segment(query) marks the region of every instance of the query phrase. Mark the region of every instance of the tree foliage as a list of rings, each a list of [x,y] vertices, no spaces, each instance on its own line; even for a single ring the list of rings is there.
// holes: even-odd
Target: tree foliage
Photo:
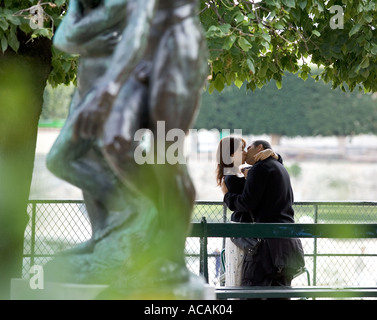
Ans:
[[[255,90],[274,79],[280,89],[284,72],[298,73],[303,79],[307,79],[311,71],[309,62],[323,69],[316,79],[332,83],[332,87],[352,91],[358,86],[366,91],[376,91],[377,36],[375,28],[377,17],[377,5],[376,1],[358,0],[265,0],[261,1],[223,0],[202,0],[200,16],[206,31],[210,54],[211,75],[210,92],[214,90],[222,91],[225,85],[233,83],[239,87],[245,82],[248,89]],[[332,9],[340,9],[336,12]]]
[[[68,0],[57,0],[46,2],[38,0],[23,0],[19,1],[7,0],[0,1],[0,50],[4,53],[9,49],[17,53],[22,54],[22,47],[29,43],[32,43],[42,38],[52,39],[54,32],[60,23],[67,8]],[[62,83],[67,84],[76,80],[76,63],[77,57],[66,54],[56,49],[48,42],[44,49],[50,51],[52,55],[51,62],[52,66],[49,78],[49,83],[55,86]]]
[[[209,91],[217,90],[222,91],[225,86],[233,83],[239,87],[245,83],[247,88],[254,90],[274,79],[278,88],[282,86],[282,77],[285,72],[297,73],[305,80],[312,74],[309,62],[322,68],[320,74],[315,75],[316,80],[321,80],[332,83],[332,87],[353,91],[356,87],[368,91],[377,91],[376,73],[377,53],[377,37],[375,27],[377,20],[377,2],[367,0],[247,0],[201,0],[199,15],[208,40],[210,72]],[[2,0],[0,4],[0,46],[3,53],[9,48],[17,52],[22,44],[20,33],[26,34],[29,42],[43,36],[51,39],[67,8],[68,0],[55,0],[47,2],[35,0]],[[52,68],[49,81],[53,86],[62,83],[67,84],[76,79],[76,57],[65,54],[52,47]],[[30,27],[38,12],[42,12],[44,19],[42,28]],[[342,10],[333,12],[334,5]]]

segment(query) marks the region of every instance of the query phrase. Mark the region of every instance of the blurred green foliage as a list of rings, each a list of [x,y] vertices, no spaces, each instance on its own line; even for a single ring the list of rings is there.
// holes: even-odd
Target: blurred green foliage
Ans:
[[[22,258],[24,229],[28,220],[26,208],[30,187],[34,159],[36,126],[42,102],[35,98],[35,94],[38,90],[38,85],[33,78],[37,71],[31,64],[20,65],[19,61],[9,59],[5,61],[0,59],[0,299],[9,299],[9,291],[10,279],[20,276]]]

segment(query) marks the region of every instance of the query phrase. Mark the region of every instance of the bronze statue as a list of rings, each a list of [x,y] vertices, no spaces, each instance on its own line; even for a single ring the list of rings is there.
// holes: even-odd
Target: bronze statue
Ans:
[[[157,121],[164,121],[166,131],[177,129],[187,133],[197,113],[202,89],[207,75],[207,49],[197,15],[197,0],[149,0],[145,1],[109,0],[71,0],[68,11],[54,38],[54,45],[65,52],[80,54],[78,77],[78,87],[72,100],[70,114],[65,125],[50,152],[47,159],[48,168],[59,177],[82,189],[93,232],[92,239],[60,255],[46,266],[47,274],[53,280],[88,283],[110,283],[115,291],[121,294],[140,286],[155,287],[169,283],[174,284],[187,281],[189,275],[184,262],[184,247],[195,196],[195,192],[185,164],[156,163],[136,164],[134,157],[135,149],[140,147],[140,141],[135,139],[135,133],[140,129],[147,129],[156,135]],[[154,139],[154,147],[150,148],[157,158],[162,157],[172,142],[164,141],[164,151],[158,145],[158,140]],[[56,272],[63,263],[70,267]]]

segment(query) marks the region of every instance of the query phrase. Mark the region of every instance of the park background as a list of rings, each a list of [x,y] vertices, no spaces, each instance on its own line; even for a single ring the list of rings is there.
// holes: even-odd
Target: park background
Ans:
[[[355,206],[350,206],[347,216],[360,223],[375,221],[376,177],[376,106],[375,95],[366,92],[377,92],[377,46],[376,35],[377,5],[375,1],[317,0],[267,0],[263,1],[201,0],[199,15],[208,41],[209,55],[209,92],[204,93],[202,106],[195,129],[241,129],[248,140],[261,137],[272,141],[274,150],[281,154],[291,175],[296,201],[308,200],[343,201],[375,201],[356,210]],[[77,57],[62,53],[52,47],[52,37],[62,18],[68,4],[68,0],[57,0],[42,3],[37,0],[5,1],[0,4],[0,43],[4,58],[0,60],[1,104],[0,146],[2,159],[0,170],[5,176],[1,182],[1,235],[10,235],[0,244],[1,266],[0,289],[12,277],[17,277],[24,238],[26,249],[29,239],[24,234],[24,224],[17,221],[25,210],[28,199],[41,199],[37,219],[35,248],[39,255],[53,255],[61,245],[56,240],[58,231],[67,234],[62,226],[73,226],[58,219],[54,226],[43,220],[52,210],[52,203],[45,203],[42,199],[81,199],[81,192],[52,176],[45,168],[45,156],[59,132],[58,126],[66,119],[72,86],[52,90],[50,86],[76,81]],[[305,243],[306,261],[313,276],[317,267],[318,278],[317,284],[339,285],[363,283],[375,286],[377,277],[376,263],[377,247],[375,240],[336,241],[319,240],[316,253],[313,243]],[[199,144],[188,153],[188,165],[197,190],[197,199],[221,199],[222,195],[214,180],[215,163],[213,150],[219,141],[201,131]],[[42,28],[34,28],[29,16],[36,7],[46,20]],[[45,92],[42,120],[39,124],[37,153],[34,161],[36,130],[42,106],[42,95],[47,79],[50,84]],[[337,204],[332,215],[344,223],[345,207]],[[53,207],[62,208],[55,216],[62,219],[73,213],[57,202]],[[358,278],[350,270],[360,256],[365,276],[356,268]],[[79,208],[75,218],[82,217],[82,202],[73,205]],[[48,109],[58,107],[62,114],[50,115]],[[330,91],[330,85],[348,92]],[[29,198],[30,178],[33,170],[33,181]],[[331,11],[336,3],[338,15]],[[290,85],[290,79],[301,80]],[[31,266],[24,263],[26,273]],[[330,255],[349,254],[349,257]],[[198,246],[189,253],[197,253]],[[312,268],[317,257],[318,265]],[[23,254],[33,254],[25,249]],[[32,260],[31,265],[42,260]],[[42,231],[51,231],[46,236]]]
[[[204,91],[200,111],[196,121],[186,140],[186,159],[191,176],[196,187],[197,201],[222,201],[222,193],[215,181],[216,151],[219,140],[225,135],[241,132],[248,142],[258,139],[270,140],[274,150],[282,155],[284,163],[290,174],[296,203],[301,202],[375,202],[377,198],[377,95],[355,91],[351,93],[332,89],[330,85],[315,81],[310,76],[305,82],[294,74],[285,74],[280,89],[272,82],[253,92],[232,85],[224,88],[221,93]],[[359,240],[353,241],[330,239],[322,239],[315,243],[315,251],[326,256],[318,258],[317,267],[313,267],[313,257],[306,257],[306,263],[313,281],[325,285],[344,285],[348,283],[360,285],[374,285],[377,281],[377,272],[374,258],[377,248],[376,240]],[[41,200],[82,200],[81,190],[53,176],[46,168],[45,159],[68,114],[69,105],[74,85],[55,88],[49,86],[45,89],[43,112],[40,121],[30,199]],[[214,238],[208,242],[209,261],[209,283],[219,286],[219,278],[215,268],[217,252],[223,247],[223,238]],[[198,273],[200,260],[189,256],[199,254],[198,239],[188,238],[186,246],[187,264],[191,271]],[[369,207],[363,207],[351,213],[350,208],[340,206],[341,216],[336,219],[350,219],[364,224]],[[315,217],[300,205],[296,209],[296,221],[303,223],[314,222]],[[314,254],[314,242],[310,239],[302,239],[306,254]],[[210,206],[204,208],[200,214],[214,220]],[[305,274],[295,279],[295,285],[307,285]],[[346,253],[354,255],[350,257],[335,257]],[[361,217],[359,210],[366,212]]]
[[[222,193],[215,180],[216,158],[215,154],[220,137],[240,129],[248,142],[260,138],[270,141],[275,151],[282,155],[286,167],[290,173],[296,201],[377,201],[377,95],[357,91],[350,93],[339,89],[333,90],[329,84],[317,82],[310,76],[305,82],[295,74],[286,74],[283,79],[281,89],[277,88],[274,81],[253,92],[232,85],[224,88],[222,92],[203,92],[201,107],[193,129],[186,140],[186,153],[188,166],[197,191],[197,200],[222,200]],[[68,114],[70,99],[75,87],[62,85],[56,88],[49,86],[45,89],[43,111],[39,125],[37,147],[30,199],[82,199],[81,191],[65,182],[55,177],[46,169],[45,158]]]

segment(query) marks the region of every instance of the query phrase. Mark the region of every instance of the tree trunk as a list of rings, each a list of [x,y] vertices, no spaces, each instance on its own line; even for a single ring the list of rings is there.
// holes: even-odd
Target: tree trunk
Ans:
[[[20,49],[17,54],[9,49],[3,54],[0,53],[0,299],[8,299],[10,292],[10,279],[21,277],[24,233],[29,218],[26,211],[32,176],[34,162],[38,123],[43,103],[43,93],[51,67],[51,41],[45,38],[29,41],[20,34],[19,38],[21,43]]]

